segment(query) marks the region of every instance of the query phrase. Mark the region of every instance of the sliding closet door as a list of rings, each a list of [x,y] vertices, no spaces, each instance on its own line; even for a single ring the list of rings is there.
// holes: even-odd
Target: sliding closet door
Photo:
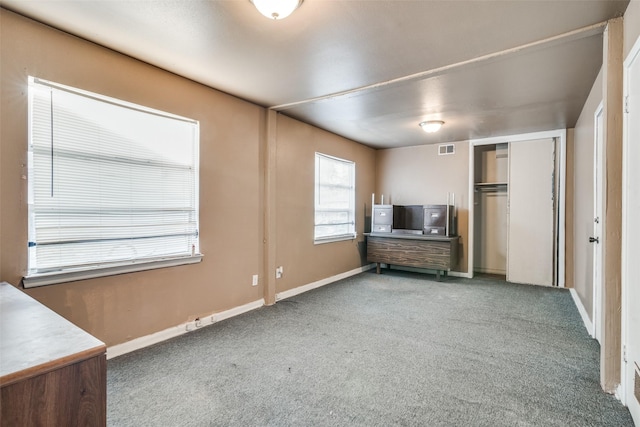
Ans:
[[[550,139],[514,142],[509,144],[509,201],[508,224],[507,280],[511,282],[551,286],[553,285],[554,220],[554,202],[553,198],[554,184],[553,178],[554,170],[554,140]]]

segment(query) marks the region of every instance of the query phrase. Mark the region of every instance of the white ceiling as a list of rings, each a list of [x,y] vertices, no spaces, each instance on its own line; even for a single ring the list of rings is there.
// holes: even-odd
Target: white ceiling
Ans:
[[[3,7],[170,71],[368,145],[379,148],[437,143],[573,127],[602,63],[602,34],[605,20],[622,15],[629,1],[603,0],[500,0],[445,1],[413,0],[306,0],[290,17],[276,22],[261,16],[248,0],[0,0]],[[431,119],[445,120],[444,128],[434,135],[422,132],[417,123]]]

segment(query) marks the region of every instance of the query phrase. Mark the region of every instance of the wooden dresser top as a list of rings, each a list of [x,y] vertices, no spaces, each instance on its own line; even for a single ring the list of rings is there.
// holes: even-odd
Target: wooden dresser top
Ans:
[[[8,283],[2,282],[0,286],[0,387],[16,382],[105,353],[106,349],[105,344],[26,294]]]

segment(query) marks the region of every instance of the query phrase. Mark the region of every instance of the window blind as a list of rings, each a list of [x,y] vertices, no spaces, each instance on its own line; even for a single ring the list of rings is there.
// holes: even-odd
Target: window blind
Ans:
[[[128,264],[179,256],[190,256],[199,252],[198,233],[198,186],[199,126],[197,121],[192,120],[34,78],[29,80],[29,274],[107,267],[120,263]]]
[[[343,238],[355,238],[355,166],[354,162],[316,153],[315,158],[315,230],[314,237],[316,241],[327,240],[333,240]]]

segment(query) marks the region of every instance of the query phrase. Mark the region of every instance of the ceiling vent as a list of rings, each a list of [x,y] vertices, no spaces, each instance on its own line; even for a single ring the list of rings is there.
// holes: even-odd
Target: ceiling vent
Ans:
[[[438,146],[438,154],[441,155],[446,155],[455,154],[455,145],[453,144],[442,144]]]

